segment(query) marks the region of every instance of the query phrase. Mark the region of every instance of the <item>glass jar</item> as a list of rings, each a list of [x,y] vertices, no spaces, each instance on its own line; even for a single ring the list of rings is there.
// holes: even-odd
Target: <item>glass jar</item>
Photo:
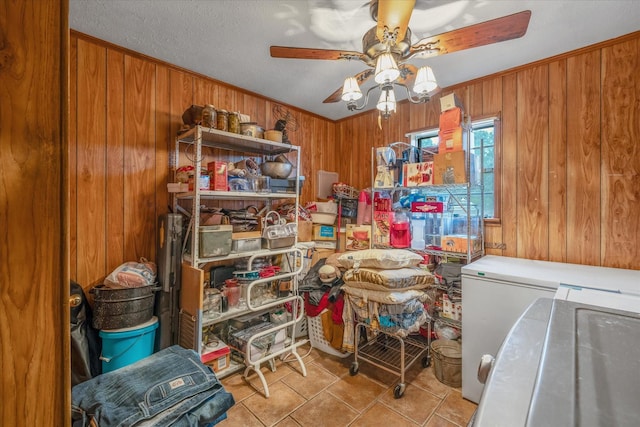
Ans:
[[[217,113],[217,128],[218,130],[227,131],[229,130],[228,126],[229,114],[226,110],[218,110]]]
[[[204,106],[202,113],[202,117],[201,126],[211,128],[216,128],[217,122],[217,113],[214,106],[210,104]]]
[[[230,112],[228,118],[228,130],[229,132],[239,134],[240,132],[240,122],[239,113],[234,112]]]

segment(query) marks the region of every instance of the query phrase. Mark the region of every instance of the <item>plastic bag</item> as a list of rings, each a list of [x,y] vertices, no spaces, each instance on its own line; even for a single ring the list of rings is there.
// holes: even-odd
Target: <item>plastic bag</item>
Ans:
[[[126,262],[122,264],[110,273],[105,279],[104,283],[107,288],[115,289],[124,288],[135,288],[145,286],[152,285],[156,282],[157,270],[156,264],[145,259],[141,258],[139,262]]]

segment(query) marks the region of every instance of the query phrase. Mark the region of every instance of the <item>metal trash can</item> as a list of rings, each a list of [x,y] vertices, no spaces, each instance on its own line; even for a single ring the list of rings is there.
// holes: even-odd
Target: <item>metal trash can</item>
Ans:
[[[453,340],[440,340],[432,341],[431,346],[432,357],[434,361],[434,372],[437,379],[441,382],[452,387],[461,387],[462,381],[462,359],[461,346],[460,342]]]

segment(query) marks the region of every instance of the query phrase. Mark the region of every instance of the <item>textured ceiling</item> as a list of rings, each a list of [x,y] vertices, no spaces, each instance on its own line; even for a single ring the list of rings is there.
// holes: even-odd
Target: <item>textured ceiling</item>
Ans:
[[[352,115],[343,103],[323,104],[323,100],[341,86],[345,77],[363,71],[367,66],[358,61],[333,61],[270,58],[269,46],[274,45],[361,51],[361,36],[376,23],[369,17],[367,0],[70,0],[70,28],[135,51],[335,120]],[[528,31],[522,38],[430,58],[409,60],[416,66],[431,65],[442,88],[640,30],[640,1],[595,0],[585,1],[575,0],[557,1],[533,0],[513,1],[499,0],[477,1],[466,0],[452,1],[417,0],[410,24],[414,42],[424,37],[525,10],[532,10]],[[368,109],[374,108],[375,100],[370,98]]]

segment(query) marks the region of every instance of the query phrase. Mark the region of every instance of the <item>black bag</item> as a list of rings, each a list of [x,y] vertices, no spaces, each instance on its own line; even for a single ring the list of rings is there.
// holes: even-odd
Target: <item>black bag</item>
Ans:
[[[70,291],[71,298],[80,298],[80,303],[72,305],[70,316],[71,340],[71,374],[72,386],[88,380],[96,376],[100,375],[102,371],[100,358],[101,350],[101,342],[99,338],[98,332],[92,325],[92,311],[82,287],[77,283],[71,280]]]
[[[462,264],[454,263],[440,263],[436,268],[435,273],[442,278],[442,284],[448,287],[461,288],[461,272]]]

